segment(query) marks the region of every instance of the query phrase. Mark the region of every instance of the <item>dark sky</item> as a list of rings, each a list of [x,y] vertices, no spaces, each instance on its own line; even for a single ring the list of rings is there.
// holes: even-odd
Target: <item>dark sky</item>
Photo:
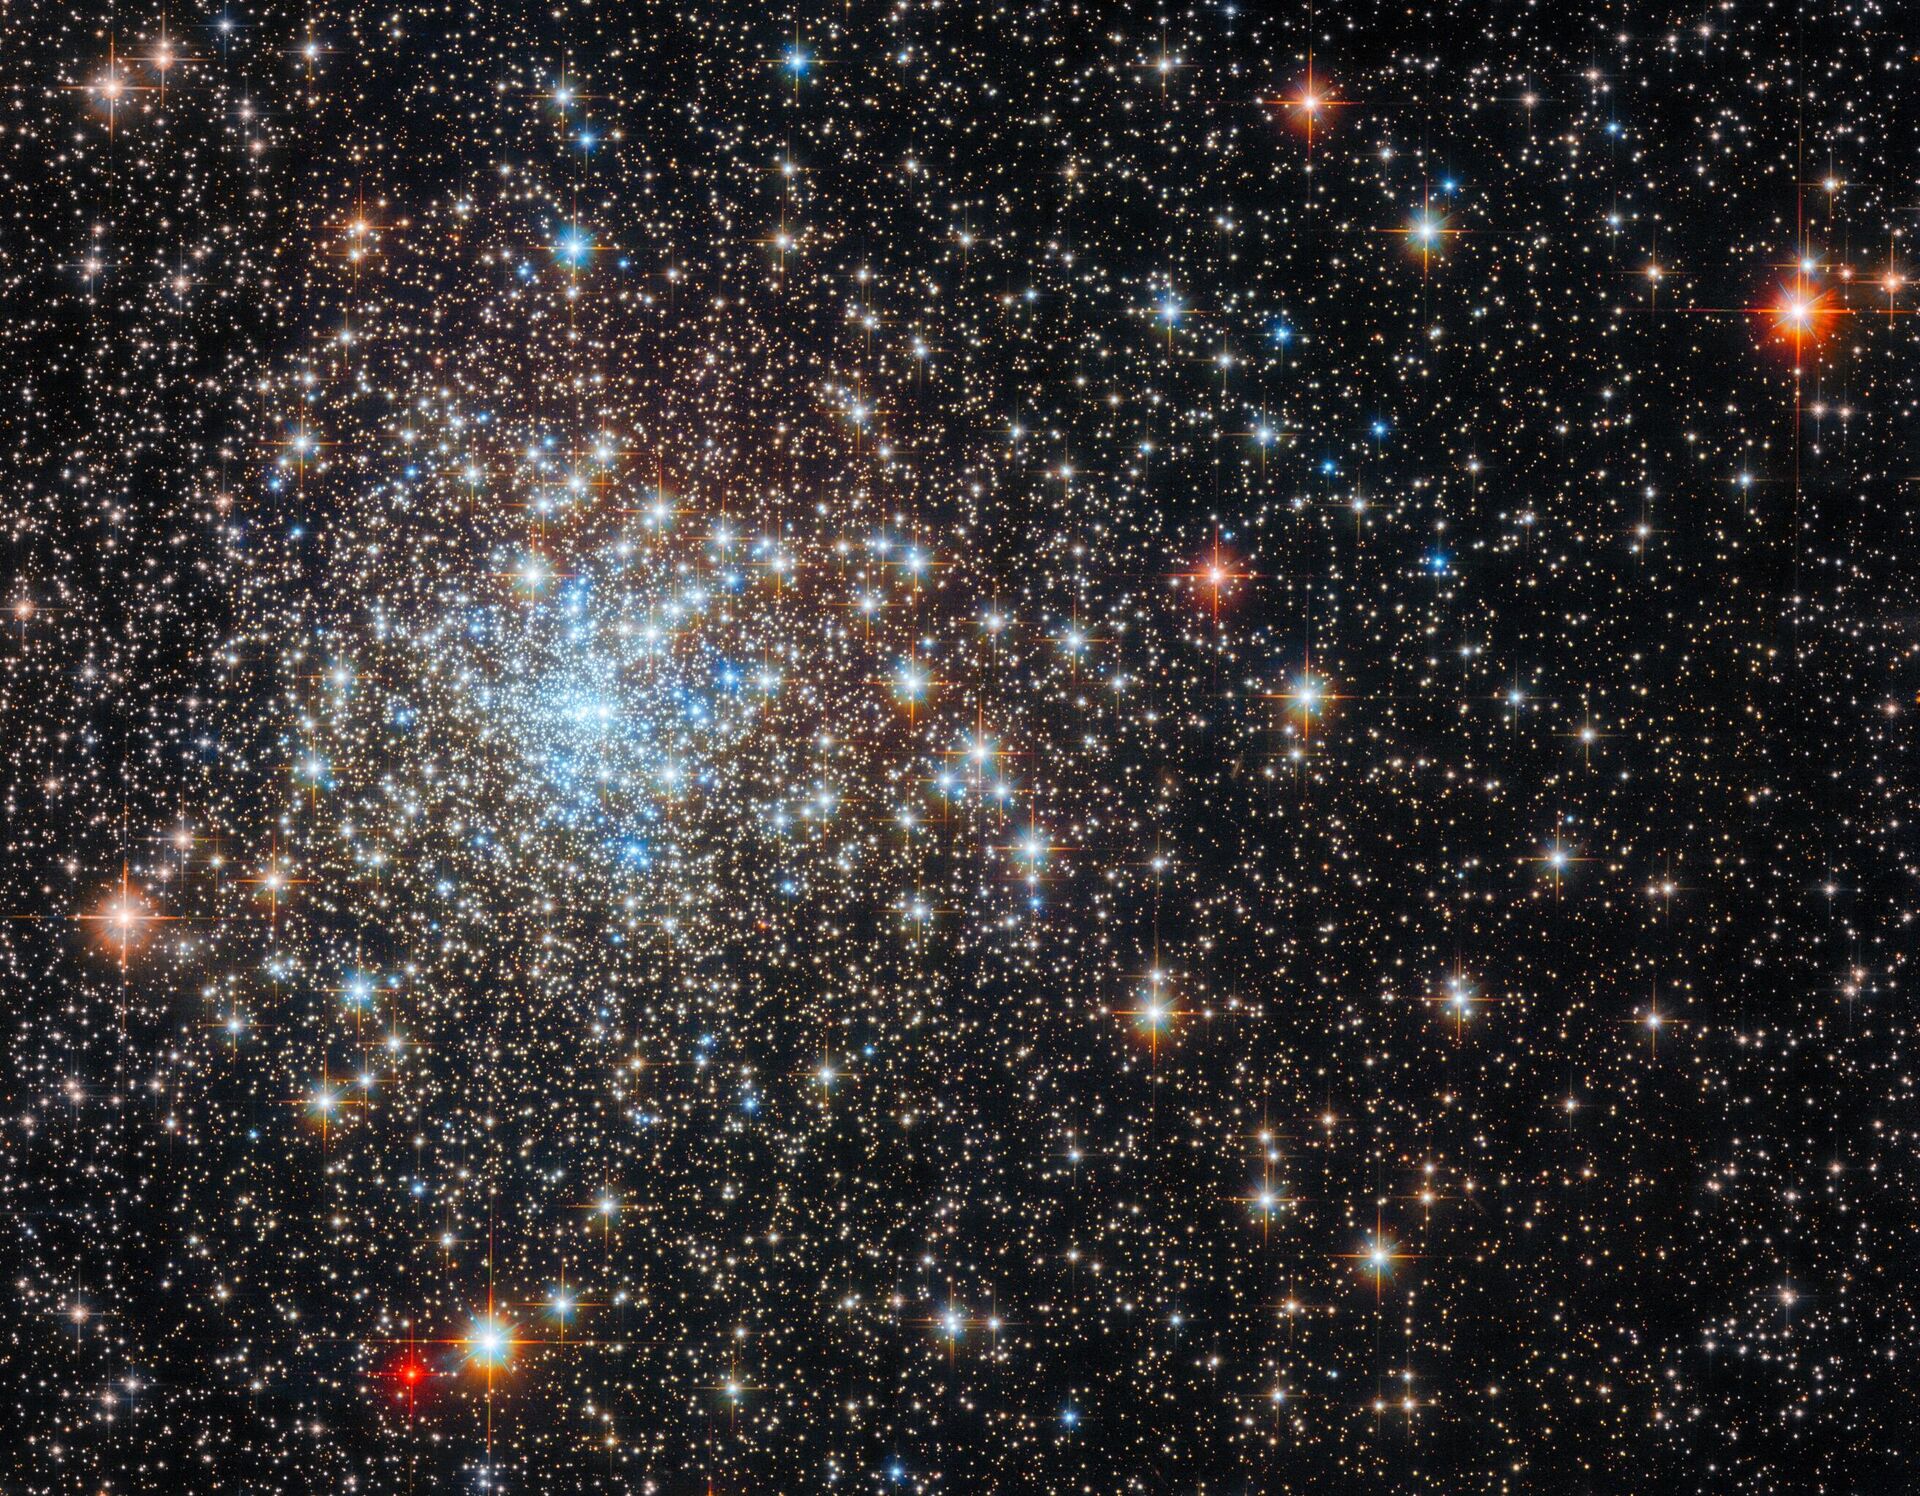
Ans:
[[[0,1412],[14,1492],[1534,1492],[1894,1492],[1914,1471],[1913,711],[1919,709],[1914,564],[1916,57],[1897,8],[1865,4],[1307,6],[455,4],[24,11],[9,19],[0,133],[3,872]]]

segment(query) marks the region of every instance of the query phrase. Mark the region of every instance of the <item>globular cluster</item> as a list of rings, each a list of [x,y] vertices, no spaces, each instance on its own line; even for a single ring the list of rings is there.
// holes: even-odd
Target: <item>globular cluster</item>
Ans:
[[[4,509],[5,1062],[0,1083],[8,1490],[54,1492],[1856,1492],[1913,1477],[1914,1189],[1912,714],[1920,704],[1914,555],[1916,56],[1898,8],[1851,0],[1695,5],[856,3],[818,7],[234,1],[216,9],[61,8],[11,18],[0,136]]]

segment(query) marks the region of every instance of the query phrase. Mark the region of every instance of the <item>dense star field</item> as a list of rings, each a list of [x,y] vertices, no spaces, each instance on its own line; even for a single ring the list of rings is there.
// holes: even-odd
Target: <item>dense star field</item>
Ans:
[[[807,9],[614,3],[129,7],[13,13],[0,114],[4,573],[0,1393],[10,1493],[218,1492],[1895,1492],[1915,1477],[1914,713],[1920,51],[1899,7],[1863,1],[1399,5],[851,3]]]

